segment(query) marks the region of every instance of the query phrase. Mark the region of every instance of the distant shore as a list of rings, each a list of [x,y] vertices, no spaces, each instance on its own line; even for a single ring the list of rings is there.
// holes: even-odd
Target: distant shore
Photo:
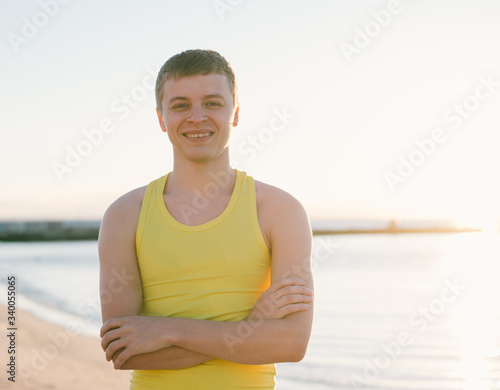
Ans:
[[[5,222],[0,222],[0,241],[12,242],[35,241],[61,241],[84,240],[97,240],[100,226],[100,221],[7,221]]]
[[[9,242],[52,241],[96,240],[98,237],[100,221],[28,221],[22,222],[17,221],[13,222],[0,222],[0,241]],[[360,226],[338,227],[333,228],[325,227],[313,227],[313,235],[352,234],[394,234],[417,233],[452,233],[475,232],[481,231],[480,229],[465,227],[457,227],[450,224],[442,224],[434,225],[430,222],[428,225],[416,226],[406,226],[405,222],[397,223],[394,221],[381,221],[377,226],[368,228]]]
[[[313,235],[321,235],[344,234],[396,234],[419,233],[459,233],[474,232],[478,232],[482,231],[481,229],[467,228],[412,228],[388,228],[386,229],[367,229],[345,230],[319,230],[313,231]]]

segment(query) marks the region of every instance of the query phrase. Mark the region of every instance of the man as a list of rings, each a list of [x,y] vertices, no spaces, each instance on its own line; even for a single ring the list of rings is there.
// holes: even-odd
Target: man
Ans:
[[[238,124],[239,110],[236,82],[230,64],[216,52],[208,50],[188,50],[169,59],[160,70],[156,85],[157,112],[161,130],[166,132],[173,146],[174,166],[172,172],[121,197],[110,206],[103,219],[99,237],[103,326],[101,330],[102,344],[107,360],[113,360],[115,369],[133,369],[130,389],[274,389],[275,363],[300,361],[305,354],[311,330],[313,314],[313,283],[310,265],[311,233],[306,213],[298,201],[283,191],[258,181],[230,167],[228,143],[232,128]],[[117,286],[117,275],[121,276],[121,286]]]

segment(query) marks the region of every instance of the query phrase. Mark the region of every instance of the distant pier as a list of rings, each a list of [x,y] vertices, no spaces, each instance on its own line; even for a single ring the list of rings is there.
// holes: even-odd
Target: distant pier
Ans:
[[[373,221],[369,223],[364,222],[352,225],[348,227],[349,223],[344,223],[343,227],[337,226],[334,228],[313,228],[313,235],[349,234],[398,234],[421,233],[454,233],[481,232],[482,230],[478,228],[459,226],[450,221],[400,221],[392,220],[388,222],[378,221]],[[373,225],[369,228],[363,227],[366,225]]]
[[[7,222],[0,222],[0,241],[6,241],[10,242],[21,241],[56,241],[79,240],[97,240],[101,221],[9,221]]]
[[[451,228],[403,228],[393,229],[389,228],[385,229],[367,229],[345,230],[313,230],[313,235],[321,235],[344,234],[397,234],[420,233],[456,233],[477,232],[481,232],[481,229],[471,228]]]
[[[89,240],[97,240],[101,221],[6,221],[0,223],[0,241],[7,242],[52,241]],[[452,224],[434,223],[415,224],[402,222],[401,223],[394,221],[377,221],[374,225],[373,221],[354,224],[344,223],[338,224],[332,227],[325,226],[319,227],[313,227],[313,235],[352,234],[393,234],[416,233],[451,233],[478,232],[482,229],[463,227],[457,227]]]

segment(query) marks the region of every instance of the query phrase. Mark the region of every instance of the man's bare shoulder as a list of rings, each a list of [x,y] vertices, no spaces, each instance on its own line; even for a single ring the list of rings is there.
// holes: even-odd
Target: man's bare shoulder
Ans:
[[[256,195],[258,207],[261,207],[267,209],[285,210],[291,208],[297,212],[303,211],[304,210],[301,204],[297,199],[287,192],[277,187],[255,180]]]
[[[98,247],[101,264],[135,264],[135,236],[143,198],[147,187],[145,186],[133,190],[123,195],[111,204],[106,211],[103,217],[99,232]]]
[[[287,192],[279,188],[256,180],[255,182],[257,207],[258,216],[262,226],[266,230],[272,230],[276,224],[282,225],[286,225],[290,223],[298,223],[308,225],[308,218],[305,209],[297,199]]]
[[[143,186],[135,189],[121,196],[110,205],[106,211],[103,219],[109,223],[137,223],[139,216],[144,196],[147,186]]]

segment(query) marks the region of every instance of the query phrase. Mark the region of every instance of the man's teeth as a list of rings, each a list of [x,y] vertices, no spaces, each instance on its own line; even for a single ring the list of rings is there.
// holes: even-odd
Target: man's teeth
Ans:
[[[208,132],[206,133],[189,134],[187,134],[185,135],[189,138],[199,138],[203,137],[208,136],[212,133]]]

